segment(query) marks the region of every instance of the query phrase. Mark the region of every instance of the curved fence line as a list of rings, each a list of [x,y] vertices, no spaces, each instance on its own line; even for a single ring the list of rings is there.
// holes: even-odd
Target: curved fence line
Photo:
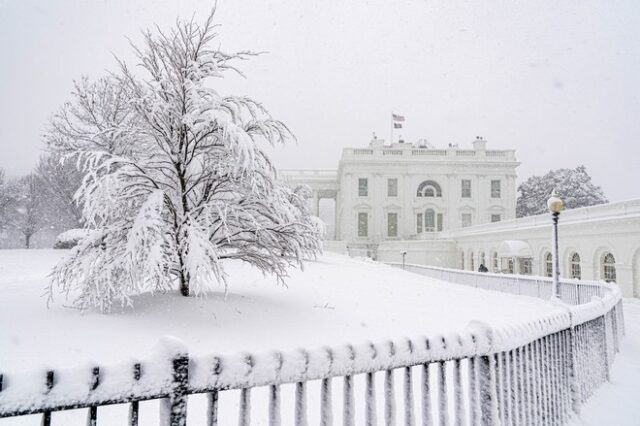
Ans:
[[[411,264],[403,265],[399,263],[387,263],[391,266],[401,268],[408,271],[449,282],[495,291],[540,298],[547,300],[551,298],[552,288],[552,279],[547,277],[508,274],[486,273]],[[617,286],[605,282],[573,279],[560,279],[559,295],[562,302],[573,305],[588,303],[595,296],[603,298],[608,291],[613,291]]]
[[[267,418],[270,425],[281,425],[283,416],[282,391],[291,383],[294,402],[288,414],[295,425],[305,425],[312,421],[323,425],[338,424],[384,424],[429,425],[468,424],[495,425],[564,424],[580,406],[609,376],[609,370],[624,330],[620,290],[614,284],[568,282],[574,291],[565,293],[568,304],[558,304],[560,309],[528,323],[496,329],[475,321],[462,333],[310,349],[190,357],[186,348],[179,342],[167,340],[155,356],[143,362],[113,366],[39,372],[0,376],[0,417],[42,413],[42,425],[49,425],[54,411],[87,408],[87,425],[97,425],[98,407],[113,404],[129,404],[129,425],[138,425],[139,401],[161,399],[160,425],[186,425],[189,394],[207,393],[207,425],[228,424],[227,420],[219,420],[220,393],[237,391],[239,400],[236,423],[247,426],[252,416]],[[508,284],[503,281],[507,276],[482,275],[413,265],[414,270],[428,271],[464,284],[490,289],[544,297],[547,280],[513,278]],[[252,408],[252,393],[267,400],[267,411],[259,412]],[[356,395],[363,395],[362,405],[356,407]],[[588,302],[578,303],[590,296],[592,289],[597,293]]]

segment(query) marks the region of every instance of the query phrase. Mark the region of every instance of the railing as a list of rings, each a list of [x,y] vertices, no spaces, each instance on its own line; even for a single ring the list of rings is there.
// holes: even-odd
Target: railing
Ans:
[[[49,425],[54,411],[83,408],[87,410],[87,424],[96,425],[99,406],[129,403],[129,425],[138,425],[139,401],[160,399],[160,425],[186,426],[189,394],[207,393],[207,425],[230,424],[249,425],[251,416],[265,417],[270,425],[281,425],[283,417],[283,390],[292,392],[290,417],[297,426],[310,422],[328,425],[375,424],[379,416],[387,426],[397,423],[399,416],[405,425],[414,425],[419,418],[422,425],[477,424],[487,425],[508,424],[564,424],[609,376],[609,370],[624,330],[620,290],[615,286],[597,285],[599,294],[586,303],[576,305],[560,304],[558,309],[531,322],[495,329],[481,323],[471,323],[464,332],[455,335],[435,336],[307,350],[227,355],[190,356],[181,344],[168,340],[163,352],[147,362],[104,368],[98,367],[65,371],[48,371],[41,375],[0,375],[0,418],[42,413],[42,425]],[[233,421],[220,417],[220,393],[239,391],[238,415]],[[495,288],[512,292],[515,284],[506,285],[493,277],[475,282],[492,282]],[[538,285],[534,281],[518,279],[520,294],[536,293],[538,289],[522,291],[523,287]],[[578,283],[577,300],[588,295],[592,283]],[[252,399],[265,399],[265,409],[261,412],[252,409]],[[453,274],[449,276],[461,281],[470,274]],[[395,382],[400,380],[403,392],[396,392]],[[356,407],[356,394],[361,395],[360,406]],[[334,408],[335,398],[340,408]]]
[[[397,156],[408,161],[416,160],[416,157],[423,161],[480,161],[503,162],[511,162],[516,161],[514,150],[496,150],[490,151],[453,148],[441,149],[425,148],[417,147],[411,144],[396,144],[377,147],[367,148],[344,148],[342,156],[342,160],[354,159],[358,159],[362,157],[373,157],[369,160],[378,160],[383,161],[386,156]]]
[[[446,150],[433,149],[413,149],[412,151],[412,155],[415,156],[444,156],[448,155]]]
[[[550,300],[552,292],[552,279],[547,277],[508,274],[484,273],[420,265],[407,264],[405,270],[449,282],[495,291],[534,297]],[[559,295],[562,302],[572,305],[578,305],[590,302],[594,296],[603,297],[610,289],[608,284],[596,281],[580,280],[571,280],[561,279],[559,287]],[[392,262],[391,266],[400,267],[403,265]]]

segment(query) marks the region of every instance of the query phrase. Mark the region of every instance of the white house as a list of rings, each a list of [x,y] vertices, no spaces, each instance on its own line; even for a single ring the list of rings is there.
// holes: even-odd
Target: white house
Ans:
[[[313,191],[312,210],[319,215],[321,199],[333,199],[333,221],[324,217],[329,229],[327,248],[347,252],[353,255],[367,255],[382,261],[401,261],[401,252],[406,252],[406,262],[475,270],[483,263],[489,270],[551,276],[551,217],[546,215],[516,219],[516,168],[519,164],[513,150],[488,150],[484,139],[477,137],[473,142],[473,149],[463,149],[456,146],[436,149],[425,143],[397,143],[385,145],[383,140],[373,139],[367,148],[345,148],[337,170],[283,170],[280,176],[292,185],[307,184]],[[640,199],[566,211],[560,215],[560,239],[561,273],[567,277],[616,281],[628,296],[640,297]]]

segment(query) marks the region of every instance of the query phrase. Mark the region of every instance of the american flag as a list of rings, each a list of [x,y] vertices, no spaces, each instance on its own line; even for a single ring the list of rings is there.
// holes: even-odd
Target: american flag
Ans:
[[[405,117],[400,115],[394,114],[392,112],[392,117],[393,121],[399,122],[403,122],[405,121]]]

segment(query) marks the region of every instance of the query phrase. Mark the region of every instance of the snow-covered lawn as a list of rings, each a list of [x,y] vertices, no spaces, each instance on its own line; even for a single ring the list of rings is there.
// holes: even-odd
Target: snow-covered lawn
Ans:
[[[112,314],[80,313],[61,294],[48,309],[42,296],[50,268],[66,252],[50,250],[0,250],[0,362],[4,372],[29,369],[46,365],[57,368],[92,362],[99,364],[119,362],[132,357],[144,358],[162,336],[169,335],[180,338],[194,354],[312,347],[452,332],[464,329],[471,320],[481,320],[493,325],[526,321],[554,308],[539,300],[483,291],[429,279],[376,263],[361,261],[327,253],[317,261],[308,263],[304,272],[293,270],[286,287],[278,286],[273,279],[264,277],[256,270],[238,263],[226,265],[231,278],[229,295],[225,299],[222,289],[206,298],[185,298],[176,293],[164,295],[143,295],[136,298],[134,307],[122,309]]]
[[[180,338],[195,355],[216,352],[256,351],[377,341],[406,336],[431,335],[462,331],[471,320],[483,321],[493,326],[525,322],[558,308],[537,299],[485,291],[438,281],[383,265],[330,254],[307,264],[305,271],[292,271],[287,287],[277,286],[273,279],[264,277],[257,271],[238,263],[226,264],[230,277],[230,294],[225,298],[221,289],[205,298],[184,298],[175,293],[164,295],[143,295],[136,298],[134,307],[121,309],[108,315],[91,312],[81,314],[59,295],[48,309],[42,296],[50,268],[66,252],[50,250],[0,250],[0,371],[7,373],[49,366],[55,368],[116,363],[133,358],[145,358],[162,336],[171,335]],[[630,425],[637,419],[619,408],[631,407],[640,390],[640,301],[625,301],[627,332],[622,349],[615,362],[611,382],[598,391],[584,408],[578,424],[593,425],[607,424]],[[121,423],[126,417],[126,406],[101,408],[102,424]],[[204,414],[205,400],[194,396],[190,401],[191,424],[199,424],[196,416]],[[146,403],[143,425],[157,422],[157,403]],[[38,424],[38,418],[30,417],[0,420],[0,425]],[[85,413],[61,413],[63,422],[81,421]],[[237,396],[225,403],[231,411],[222,418],[231,419],[237,412]],[[283,410],[292,403],[283,395]],[[608,423],[612,411],[620,418]],[[254,403],[263,406],[259,396]],[[257,424],[264,424],[256,415]]]

